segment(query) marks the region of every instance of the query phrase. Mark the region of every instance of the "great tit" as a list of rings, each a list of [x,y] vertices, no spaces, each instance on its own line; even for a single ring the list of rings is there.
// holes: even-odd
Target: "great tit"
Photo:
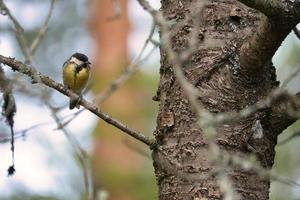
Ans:
[[[63,82],[66,87],[79,95],[80,97],[75,99],[74,98],[70,98],[70,100],[69,109],[78,108],[81,106],[77,103],[80,101],[82,90],[83,91],[86,86],[90,76],[90,63],[87,56],[81,53],[74,53],[63,65]]]

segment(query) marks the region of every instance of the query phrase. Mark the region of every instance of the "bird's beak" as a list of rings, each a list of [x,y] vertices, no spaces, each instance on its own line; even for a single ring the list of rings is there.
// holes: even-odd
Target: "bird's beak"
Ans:
[[[84,62],[87,64],[91,64],[92,63],[88,61]]]

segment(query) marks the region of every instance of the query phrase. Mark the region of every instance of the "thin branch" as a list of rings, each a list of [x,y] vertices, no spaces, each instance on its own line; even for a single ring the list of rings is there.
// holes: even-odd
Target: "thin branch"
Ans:
[[[279,14],[282,10],[284,6],[280,0],[237,0],[239,1],[250,7],[258,10],[263,13],[267,16],[274,16]]]
[[[269,62],[281,44],[284,39],[290,32],[296,25],[300,19],[300,1],[270,0],[238,0],[241,2],[252,8],[254,8],[260,11],[268,17],[261,21],[259,27],[255,31],[251,38],[242,45],[240,53],[241,72],[246,75],[251,75],[255,77],[261,74],[261,69],[263,69],[264,65]]]
[[[32,130],[40,127],[43,126],[49,125],[53,123],[52,121],[50,122],[45,122],[31,126],[22,130],[16,131],[14,135],[14,139],[18,139],[23,138],[27,135],[28,132]],[[10,141],[10,137],[4,137],[0,138],[0,143],[5,143]]]
[[[48,25],[53,11],[55,0],[51,0],[49,11],[47,16],[43,25],[40,29],[38,33],[32,43],[30,47],[30,51],[31,55],[34,55],[40,43],[43,38],[43,37],[48,29]]]
[[[12,68],[12,70],[17,71],[29,77],[34,81],[39,80],[38,83],[42,84],[54,89],[63,94],[69,97],[74,98],[79,98],[79,96],[61,84],[56,82],[50,78],[44,75],[37,71],[32,67],[14,59],[14,58],[7,57],[0,55],[0,62]],[[149,146],[151,146],[154,144],[154,140],[147,137],[140,132],[129,128],[124,124],[113,118],[104,112],[99,109],[96,105],[82,98],[78,103],[94,114],[102,119],[109,124],[121,130],[125,133],[140,141]]]
[[[1,14],[4,15],[8,15],[9,19],[10,18],[14,25],[16,29],[18,29],[22,32],[24,32],[24,29],[23,28],[17,20],[11,13],[7,6],[5,5],[7,4],[4,4],[3,0],[0,0],[0,4]]]
[[[234,154],[225,151],[221,151],[219,147],[217,145],[213,145],[214,149],[213,151],[217,154],[214,155],[213,161],[221,165],[234,168],[239,167],[244,170],[247,171],[253,171],[260,175],[262,179],[263,178],[269,178],[275,181],[291,186],[295,186],[300,187],[299,183],[291,179],[284,177],[281,176],[273,172],[269,169],[267,169],[263,167],[255,160],[254,160],[252,156],[244,157],[238,156]]]
[[[13,29],[16,35],[16,38],[20,47],[22,52],[26,59],[26,62],[31,63],[32,59],[32,58],[24,32],[24,30],[23,28],[18,21],[11,13],[7,6],[6,5],[3,1],[4,0],[0,0],[0,8],[3,15],[7,15],[12,22],[14,26],[14,29]]]
[[[149,57],[153,52],[156,48],[156,45],[142,60],[141,58],[146,48],[150,42],[153,36],[155,29],[155,24],[152,24],[152,26],[149,35],[146,40],[140,52],[137,56],[124,71],[119,77],[110,83],[108,87],[107,87],[98,95],[96,97],[94,101],[94,102],[101,103],[106,100],[109,96],[127,81],[128,81],[133,74],[137,71],[138,67],[140,64],[142,62],[149,58]]]
[[[76,138],[71,135],[65,128],[60,129],[62,130],[64,134],[70,142],[73,147],[77,150],[80,155],[87,156],[87,154],[85,150],[84,150],[76,139]],[[52,118],[54,119],[58,126],[61,126],[61,121],[57,115],[57,110],[48,102],[46,102],[46,104],[50,110],[51,112]]]
[[[149,3],[148,1],[144,0],[137,0],[139,3],[143,8],[145,10],[155,18],[154,16],[158,14],[159,12],[152,7]]]
[[[135,143],[130,141],[131,140],[125,139],[123,141],[124,145],[125,145],[131,150],[148,159],[151,160],[151,156],[149,152],[145,149],[143,147],[139,146]]]
[[[287,86],[300,72],[300,66],[298,66],[298,67],[294,72],[290,74],[288,78],[285,80],[284,81],[281,86],[283,88]]]
[[[87,197],[88,200],[92,200],[93,198],[93,187],[92,183],[93,183],[91,174],[90,170],[90,166],[87,152],[82,148],[80,144],[75,137],[71,134],[63,127],[62,126],[61,130],[65,136],[68,141],[71,145],[75,151],[75,153],[82,167],[83,173],[84,182],[85,190]],[[61,121],[58,116],[57,114],[57,110],[46,100],[45,102],[51,112],[51,114],[53,118],[57,124],[57,126],[61,126]]]
[[[274,90],[265,98],[252,105],[249,106],[239,111],[231,111],[217,114],[207,113],[202,113],[207,115],[203,118],[202,118],[200,122],[203,127],[205,127],[216,126],[217,124],[228,123],[233,123],[238,121],[251,115],[260,110],[267,109],[265,108],[270,108],[273,104],[278,103],[278,100],[283,99],[285,99],[285,103],[289,104],[291,103],[300,106],[297,103],[297,97],[288,93],[287,91],[280,88]],[[284,114],[295,119],[299,118],[299,113],[298,115],[297,111],[292,112],[286,111]]]
[[[16,37],[18,43],[22,52],[26,59],[25,63],[31,63],[32,61],[32,57],[36,51],[48,28],[48,25],[53,11],[54,5],[55,0],[51,0],[50,7],[49,11],[44,23],[37,34],[30,47],[29,48],[28,42],[25,36],[23,27],[20,24],[17,20],[11,13],[7,6],[4,4],[3,0],[0,0],[0,7],[3,15],[8,15],[9,18],[12,22],[14,26],[14,30]]]
[[[295,21],[293,22],[299,21],[300,17],[300,1],[296,0],[291,1],[293,0],[288,1],[284,0],[237,0],[239,1],[250,7],[260,11],[270,18],[272,18],[275,20],[281,20],[284,22],[291,21]]]
[[[293,31],[298,39],[300,39],[300,32],[296,26],[295,28],[294,26]]]
[[[176,77],[186,93],[187,96],[191,104],[194,107],[199,117],[204,110],[197,102],[197,98],[198,90],[191,84],[187,81],[181,69],[182,65],[181,59],[181,56],[176,53],[172,48],[171,41],[171,35],[168,33],[170,32],[169,28],[169,24],[162,14],[162,13],[157,11],[153,8],[150,6],[149,2],[148,2],[144,0],[138,0],[142,7],[151,14],[154,20],[160,28],[161,34],[161,38],[162,48],[166,51],[168,59],[168,60],[173,67],[174,72]],[[199,6],[198,10],[200,10],[197,12],[201,12],[203,8],[206,4],[206,1],[202,1],[204,2]],[[192,36],[193,41],[196,41],[197,34],[193,31]],[[196,24],[201,23],[197,21],[197,20],[201,20],[197,18],[195,25]],[[189,51],[188,54],[192,54]]]

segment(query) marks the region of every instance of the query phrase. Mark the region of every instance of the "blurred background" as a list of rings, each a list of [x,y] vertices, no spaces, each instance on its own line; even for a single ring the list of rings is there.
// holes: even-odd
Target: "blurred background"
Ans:
[[[68,98],[52,90],[31,84],[26,77],[14,73],[5,67],[5,71],[14,83],[14,92],[17,104],[17,113],[15,117],[15,130],[17,138],[15,144],[15,162],[16,172],[13,176],[7,177],[7,169],[11,163],[11,156],[9,139],[10,131],[2,118],[0,125],[0,200],[52,199],[73,200],[85,199],[85,186],[82,165],[71,143],[58,127],[48,106],[44,104],[45,93],[53,106],[61,109],[56,115],[63,121],[69,119],[76,111],[71,111],[67,109]],[[91,100],[121,74],[142,49],[151,28],[151,17],[137,4],[136,0],[76,0],[70,1],[56,0],[50,21],[49,28],[36,53],[33,58],[33,64],[39,71],[62,83],[61,73],[62,65],[74,52],[82,52],[89,56],[92,63],[93,73],[90,91],[85,94],[86,99]],[[157,190],[150,153],[143,145],[129,138],[115,128],[100,120],[88,112],[83,111],[65,127],[69,134],[76,138],[80,145],[88,154],[91,161],[91,172],[96,195],[101,199],[124,200],[137,200],[141,199],[150,200],[157,199]],[[127,82],[100,105],[103,110],[126,124],[151,136],[156,124],[156,115],[158,111],[158,104],[151,100],[156,91],[159,78],[159,50],[157,49],[151,53],[150,57],[140,64],[138,72]],[[11,12],[19,21],[25,30],[27,40],[31,42],[44,22],[50,6],[50,0],[3,0]],[[300,158],[297,151],[300,141],[297,137],[292,140],[277,147],[274,172],[280,175],[300,182]],[[300,42],[292,32],[277,52],[273,60],[277,69],[278,79],[284,80],[299,67],[300,59]],[[11,21],[6,16],[0,14],[0,54],[21,60],[25,60],[16,40]],[[286,200],[300,199],[300,187],[271,182],[271,200]],[[288,86],[288,90],[294,93],[300,90],[300,76],[296,76]],[[293,131],[300,128],[300,123],[296,123],[278,138],[280,142],[291,135]],[[141,57],[145,57],[154,47],[150,43]],[[150,1],[155,8],[159,8],[159,0]],[[158,34],[155,32],[154,39],[158,40]]]

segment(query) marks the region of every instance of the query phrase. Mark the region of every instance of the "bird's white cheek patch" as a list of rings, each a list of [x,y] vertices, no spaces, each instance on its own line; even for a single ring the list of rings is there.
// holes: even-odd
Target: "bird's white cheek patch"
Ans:
[[[83,63],[83,62],[74,57],[71,57],[70,62],[73,62],[78,65],[82,65]]]

